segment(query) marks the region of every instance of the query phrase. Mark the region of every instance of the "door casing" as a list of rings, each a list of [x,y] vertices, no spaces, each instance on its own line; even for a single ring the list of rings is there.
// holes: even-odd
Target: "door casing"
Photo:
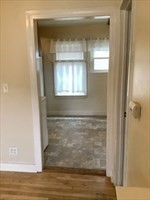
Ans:
[[[64,17],[87,17],[98,16],[103,15],[110,16],[110,66],[108,76],[108,90],[107,111],[107,128],[106,151],[106,172],[107,176],[111,177],[112,181],[117,185],[120,183],[118,181],[122,174],[118,174],[118,170],[121,159],[117,156],[120,149],[118,149],[120,129],[120,119],[119,104],[121,100],[120,93],[120,86],[119,88],[120,80],[119,60],[120,32],[120,11],[118,7],[112,7],[106,6],[108,7],[74,9],[65,10],[65,9],[56,10],[34,11],[26,11],[26,24],[28,47],[29,64],[30,76],[30,80],[32,100],[32,114],[34,131],[34,145],[35,163],[35,167],[37,172],[42,172],[42,158],[43,156],[41,143],[40,114],[40,109],[39,100],[37,79],[36,64],[37,46],[35,38],[36,38],[35,29],[36,20],[43,19],[52,19]]]

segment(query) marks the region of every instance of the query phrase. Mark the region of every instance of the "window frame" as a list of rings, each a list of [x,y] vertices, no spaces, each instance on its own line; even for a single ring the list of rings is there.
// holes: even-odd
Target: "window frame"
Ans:
[[[109,62],[110,56],[106,57],[96,57],[95,59],[94,54],[94,48],[90,53],[90,68],[92,73],[108,73],[109,71]],[[96,59],[100,60],[104,59],[108,59],[108,70],[94,69],[94,60],[96,60]]]

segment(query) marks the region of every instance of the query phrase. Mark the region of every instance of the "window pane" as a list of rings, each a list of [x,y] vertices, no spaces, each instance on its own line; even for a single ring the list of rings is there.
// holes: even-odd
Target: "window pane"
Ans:
[[[108,71],[109,67],[109,59],[94,59],[94,70],[97,70]]]
[[[60,96],[79,96],[86,95],[86,66],[85,62],[56,62],[54,66],[54,75],[55,91],[55,95]]]
[[[84,58],[84,53],[82,52],[65,52],[61,53],[56,53],[56,60],[62,60],[60,61],[71,60],[83,60]]]
[[[107,57],[108,59],[109,55],[109,51],[94,51],[94,58],[96,58]]]

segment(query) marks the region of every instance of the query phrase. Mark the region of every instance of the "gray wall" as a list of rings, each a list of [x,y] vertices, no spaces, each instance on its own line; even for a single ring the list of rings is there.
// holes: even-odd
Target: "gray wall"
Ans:
[[[49,50],[50,38],[84,38],[91,37],[95,38],[100,37],[109,37],[109,26],[105,23],[96,23],[94,24],[70,25],[63,26],[43,27],[39,27],[39,36],[41,43],[42,52],[43,58],[44,71],[45,81],[45,94],[47,98],[47,109],[48,115],[106,115],[107,109],[107,73],[92,73],[88,63],[87,70],[87,79],[88,95],[85,97],[54,97],[53,72],[53,67],[51,61],[51,55],[49,54]]]

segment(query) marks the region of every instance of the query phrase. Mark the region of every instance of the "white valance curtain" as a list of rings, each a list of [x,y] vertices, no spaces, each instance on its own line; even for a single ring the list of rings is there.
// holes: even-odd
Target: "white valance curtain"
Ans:
[[[109,51],[109,40],[107,39],[102,39],[98,38],[96,39],[92,39],[88,40],[88,50],[89,52],[96,51]]]
[[[50,40],[50,53],[56,53],[73,52],[90,52],[94,50],[99,51],[109,51],[109,41],[108,39],[104,39],[96,38],[98,39],[93,39],[85,40],[87,39],[77,40]]]
[[[86,52],[87,50],[86,44],[86,40],[84,39],[82,40],[62,40],[64,41],[60,40],[51,40],[50,43],[50,53],[56,53],[71,52]]]

